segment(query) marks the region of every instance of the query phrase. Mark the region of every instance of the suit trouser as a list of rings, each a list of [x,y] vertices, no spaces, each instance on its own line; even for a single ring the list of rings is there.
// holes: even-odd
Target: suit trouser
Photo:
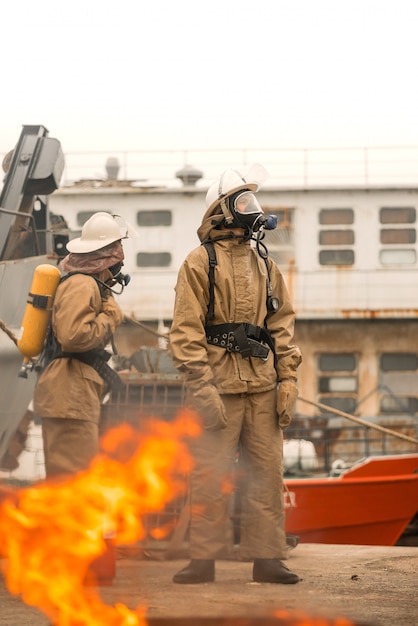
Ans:
[[[230,506],[232,485],[239,471],[240,494],[241,513],[240,558],[247,560],[258,558],[286,558],[286,542],[284,526],[283,475],[283,438],[276,412],[276,389],[262,393],[223,395],[222,399],[224,403],[228,420],[227,427],[216,431],[204,431],[198,439],[192,442],[191,449],[195,462],[191,477],[191,501],[190,554],[192,559],[214,559],[224,556],[226,544],[232,545],[231,510]],[[237,453],[239,449],[239,461],[237,465]]]
[[[80,471],[85,470],[99,450],[99,428],[97,424],[86,420],[63,418],[42,418],[42,432],[44,448],[46,474],[47,478],[75,474]]]

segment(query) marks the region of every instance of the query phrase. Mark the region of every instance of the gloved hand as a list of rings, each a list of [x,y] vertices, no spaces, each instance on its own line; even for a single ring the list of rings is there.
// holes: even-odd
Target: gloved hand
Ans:
[[[281,429],[283,430],[289,426],[294,415],[296,403],[298,395],[298,389],[296,380],[288,379],[283,379],[278,383],[276,401],[276,410],[278,417],[278,422]]]
[[[120,325],[123,320],[123,315],[122,311],[119,306],[116,302],[112,295],[102,301],[102,311],[109,319],[111,326],[112,333],[116,327]]]
[[[202,419],[204,430],[215,431],[226,427],[227,419],[225,408],[219,393],[214,385],[208,384],[197,390],[189,389],[186,396],[186,404],[198,413]]]

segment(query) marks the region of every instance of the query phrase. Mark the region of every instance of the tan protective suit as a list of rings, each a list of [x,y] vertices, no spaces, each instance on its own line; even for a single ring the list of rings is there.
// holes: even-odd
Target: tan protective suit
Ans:
[[[178,274],[174,315],[170,335],[171,350],[175,364],[185,376],[188,404],[202,415],[204,427],[202,435],[192,446],[195,464],[191,479],[191,511],[190,547],[192,559],[215,559],[225,554],[225,545],[230,538],[230,482],[239,450],[240,464],[245,472],[245,481],[240,476],[241,516],[240,550],[242,559],[285,558],[286,552],[283,494],[283,429],[289,424],[291,416],[286,403],[288,392],[277,390],[278,381],[285,380],[283,391],[289,386],[296,391],[296,371],[301,359],[299,348],[292,344],[295,316],[283,278],[277,266],[269,259],[270,275],[274,295],[281,303],[276,313],[267,313],[266,266],[250,242],[229,238],[214,243],[218,262],[215,268],[214,320],[210,324],[246,322],[263,327],[265,321],[276,346],[277,365],[271,350],[267,360],[254,357],[246,358],[206,342],[205,325],[209,302],[208,253],[202,245],[187,256]],[[200,240],[228,235],[230,231],[213,229],[213,215],[206,214],[198,231]]]
[[[98,450],[98,430],[101,400],[105,390],[105,383],[94,368],[74,358],[59,358],[52,361],[41,375],[35,388],[34,397],[34,408],[36,415],[42,419],[47,476],[63,473],[73,473],[85,468]],[[92,276],[76,274],[59,284],[55,297],[52,315],[53,330],[63,352],[83,352],[94,349],[101,349],[105,347],[118,324],[122,321],[122,314],[112,295],[103,298],[96,282]],[[103,281],[111,277],[110,270],[105,270],[96,276]]]

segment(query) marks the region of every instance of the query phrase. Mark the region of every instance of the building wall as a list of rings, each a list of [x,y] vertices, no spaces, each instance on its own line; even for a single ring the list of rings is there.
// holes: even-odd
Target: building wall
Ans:
[[[354,401],[354,412],[358,414],[372,416],[382,413],[382,398],[389,397],[391,392],[402,401],[403,398],[418,398],[418,369],[383,372],[381,366],[381,355],[386,354],[417,354],[418,320],[384,320],[315,321],[296,320],[295,341],[302,351],[303,361],[299,371],[300,397],[327,404],[326,398],[336,397]],[[353,377],[355,381],[355,391],[320,392],[320,376],[327,376],[320,369],[319,358],[321,354],[348,355],[355,355],[356,368],[352,371],[344,373],[337,370],[329,375]],[[313,415],[322,413],[315,407],[299,402],[298,412],[305,415]],[[414,414],[418,412],[415,406],[416,411],[401,410],[397,413],[387,412],[388,418],[398,415]],[[341,405],[341,409],[350,409],[351,403]]]
[[[418,189],[341,189],[299,190],[268,189],[258,192],[262,206],[284,217],[277,230],[267,233],[265,239],[271,254],[281,266],[299,317],[305,319],[418,317],[418,289],[412,288],[418,283],[418,240],[416,236],[416,218],[414,224],[397,224],[393,228],[411,231],[416,240],[408,244],[382,244],[380,240],[382,230],[389,225],[379,223],[381,207],[398,208],[409,207],[417,214]],[[174,301],[174,287],[179,266],[189,251],[199,244],[196,232],[204,212],[204,190],[190,189],[154,189],[117,186],[113,188],[63,188],[51,197],[51,211],[64,215],[73,234],[81,230],[82,220],[92,211],[105,210],[122,216],[138,234],[125,241],[126,260],[124,269],[132,275],[132,283],[119,300],[127,313],[146,320],[170,317]],[[349,209],[353,212],[353,223],[345,225],[320,225],[321,211]],[[138,214],[143,211],[150,213],[169,211],[171,215],[171,224],[163,226],[138,226]],[[413,263],[382,264],[380,257],[382,250],[391,252],[398,249],[415,255]],[[320,254],[352,251],[353,260],[352,264],[321,265]],[[329,234],[330,230],[342,236],[346,232],[354,238],[351,245],[322,245],[320,241],[321,233]],[[143,256],[164,253],[170,262],[160,266],[138,266],[138,253]]]

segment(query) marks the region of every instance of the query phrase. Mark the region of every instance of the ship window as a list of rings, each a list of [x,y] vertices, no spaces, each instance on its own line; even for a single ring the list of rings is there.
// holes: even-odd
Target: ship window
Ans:
[[[139,252],[136,257],[136,263],[138,267],[169,267],[171,264],[171,253],[167,252]]]
[[[96,213],[99,212],[94,210],[90,210],[88,211],[82,211],[77,213],[77,225],[79,226],[83,226],[86,221]],[[112,211],[108,210],[100,209],[100,212],[104,212],[109,214],[112,215]]]
[[[405,208],[380,208],[380,223],[385,224],[416,223],[416,209],[412,207],[407,207]]]
[[[319,223],[322,225],[349,224],[354,224],[354,213],[353,209],[343,208],[339,209],[321,209],[319,216]]]
[[[143,210],[137,212],[137,222],[138,226],[145,227],[171,226],[172,222],[172,214],[171,210]]]
[[[418,397],[398,396],[390,396],[388,395],[381,398],[380,408],[382,413],[401,414],[412,414],[418,412]]]
[[[319,255],[319,261],[320,265],[353,265],[355,258],[353,250],[345,249],[337,249],[335,250],[320,250]]]
[[[321,230],[319,234],[319,241],[320,245],[350,245],[354,244],[354,231],[350,230]]]
[[[380,263],[385,266],[394,265],[414,265],[416,262],[416,251],[412,249],[388,249],[384,250],[381,250],[379,254]]]
[[[357,381],[355,377],[346,377],[343,376],[339,377],[321,377],[319,380],[319,392],[353,392],[357,390]]]
[[[356,359],[355,355],[351,354],[344,354],[324,353],[319,355],[319,369],[323,371],[354,371],[356,367]]]
[[[382,353],[379,358],[379,390],[381,391],[379,400],[380,412],[387,414],[414,414],[418,412],[418,397],[417,393],[418,385],[418,352],[406,352],[404,353],[394,352],[392,353]]]
[[[351,414],[355,412],[357,403],[356,398],[349,397],[327,396],[320,396],[318,401],[337,410],[345,412]],[[328,413],[325,409],[321,409],[321,413],[331,416],[336,415],[331,412]]]
[[[415,229],[380,229],[380,240],[382,244],[412,244],[416,242],[416,233]]]
[[[357,355],[352,353],[322,353],[317,356],[318,370],[318,377],[317,381],[319,398],[319,402],[334,408],[345,412],[352,413],[356,410],[357,402],[358,383],[357,364]],[[325,409],[321,412],[331,416]]]
[[[383,371],[416,371],[418,368],[418,354],[412,353],[386,353],[381,355],[380,360],[380,369]]]

